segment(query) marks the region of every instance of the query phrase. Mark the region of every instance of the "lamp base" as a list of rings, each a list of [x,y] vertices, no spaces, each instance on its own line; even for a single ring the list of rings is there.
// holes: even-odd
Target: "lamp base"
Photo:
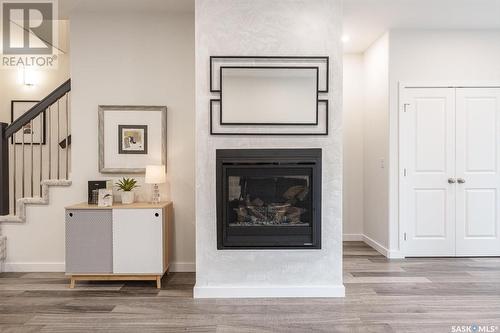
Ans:
[[[160,193],[158,184],[154,184],[153,187],[153,192],[152,199],[151,203],[156,204],[160,203]]]

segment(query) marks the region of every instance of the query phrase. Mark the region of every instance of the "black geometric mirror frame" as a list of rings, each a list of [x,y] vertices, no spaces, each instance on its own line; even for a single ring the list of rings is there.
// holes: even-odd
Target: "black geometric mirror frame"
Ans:
[[[324,75],[320,75],[320,87],[318,90],[319,93],[329,93],[329,56],[210,56],[210,92],[215,93],[220,93],[220,79],[217,79],[216,74],[220,74],[220,70],[214,67],[217,60],[222,60],[225,64],[225,66],[242,67],[246,67],[250,66],[257,67],[262,66],[271,67],[289,67],[317,66],[319,71],[324,68]],[[269,64],[265,64],[267,60]],[[295,64],[292,66],[291,63]]]
[[[279,135],[283,136],[328,135],[329,117],[328,105],[329,103],[328,99],[320,99],[319,95],[324,94],[329,92],[329,56],[210,56],[210,93],[219,93],[219,97],[210,99],[210,135],[239,135],[243,136],[248,135]],[[214,130],[213,107],[214,103],[220,103],[222,95],[222,68],[252,68],[254,67],[262,69],[291,68],[317,68],[316,122],[300,123],[231,123],[227,124],[222,121],[222,111],[219,107],[219,126],[231,125],[227,127],[234,128],[240,126],[241,129],[264,128],[269,128],[270,132],[246,132],[236,128],[234,132],[218,132]],[[319,127],[318,110],[320,104],[325,104],[324,130],[319,132],[314,132],[314,130],[301,132],[293,131],[287,132],[278,131],[272,132],[272,126],[288,127],[296,129],[302,127]]]
[[[307,127],[310,131],[298,132],[269,132],[265,133],[253,132],[247,132],[243,129],[260,128],[268,128],[276,125],[269,124],[260,126],[255,126],[227,125],[221,124],[220,120],[222,115],[221,113],[221,109],[217,110],[214,106],[220,103],[220,99],[211,99],[210,102],[209,118],[210,124],[210,135],[217,135],[221,136],[225,135],[234,136],[247,136],[245,135],[254,136],[320,136],[327,136],[329,133],[329,104],[327,99],[318,99],[318,105],[324,105],[324,114],[322,122],[324,123],[324,130],[315,133],[312,128],[321,126],[320,120],[317,125],[301,124],[288,124],[290,129],[300,127]],[[230,128],[239,127],[238,129],[233,132],[218,132],[215,125],[213,125],[218,123],[220,127]],[[219,122],[216,117],[213,117],[218,113]],[[282,128],[287,126],[278,126]]]

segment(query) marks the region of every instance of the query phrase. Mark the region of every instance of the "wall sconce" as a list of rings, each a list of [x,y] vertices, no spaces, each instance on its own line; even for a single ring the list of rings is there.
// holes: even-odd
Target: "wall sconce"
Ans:
[[[37,82],[37,73],[35,70],[28,68],[24,67],[23,70],[23,84],[27,86],[34,86]]]

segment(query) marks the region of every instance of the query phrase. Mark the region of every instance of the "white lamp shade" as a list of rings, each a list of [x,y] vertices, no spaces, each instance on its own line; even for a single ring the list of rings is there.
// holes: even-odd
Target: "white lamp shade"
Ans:
[[[165,183],[166,181],[166,177],[165,166],[163,165],[147,165],[146,168],[145,183],[150,184],[156,184]]]

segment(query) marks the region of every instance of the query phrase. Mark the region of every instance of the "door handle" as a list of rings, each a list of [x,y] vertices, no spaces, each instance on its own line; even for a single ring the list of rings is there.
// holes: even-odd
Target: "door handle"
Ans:
[[[454,178],[448,178],[448,183],[451,184],[455,184],[456,183],[456,179]]]
[[[459,184],[463,184],[466,183],[466,180],[462,178],[458,178],[457,181]]]

